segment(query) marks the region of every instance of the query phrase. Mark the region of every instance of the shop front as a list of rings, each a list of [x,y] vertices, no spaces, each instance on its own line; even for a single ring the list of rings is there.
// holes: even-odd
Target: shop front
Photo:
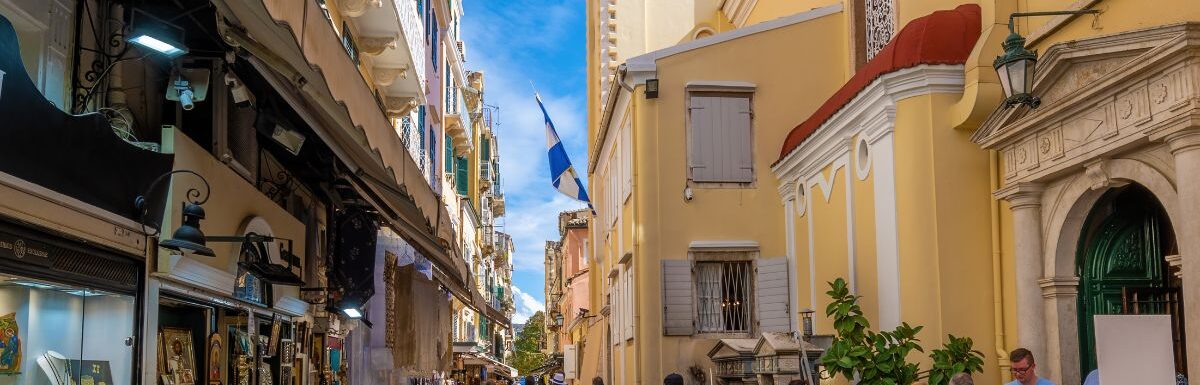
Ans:
[[[134,209],[135,197],[162,193],[148,190],[155,178],[171,169],[172,156],[138,148],[115,136],[107,121],[97,115],[69,115],[45,99],[24,68],[16,30],[5,16],[0,14],[0,116],[5,121],[0,126],[0,384],[140,384],[141,359],[146,353],[138,343],[143,330],[146,234],[139,222],[158,214]]]
[[[304,275],[307,226],[181,133],[164,132],[165,141],[176,154],[177,169],[195,171],[195,176],[178,174],[171,185],[160,246],[169,245],[173,229],[201,224],[188,217],[194,213],[175,203],[203,199],[203,227],[206,252],[184,248],[177,250],[159,247],[155,273],[151,274],[147,323],[153,332],[152,359],[144,360],[154,376],[145,382],[165,385],[217,384],[246,385],[291,384],[295,383],[328,384],[337,383],[329,366],[340,367],[341,342],[336,331],[330,336],[330,321],[308,315],[310,304],[299,298]]]

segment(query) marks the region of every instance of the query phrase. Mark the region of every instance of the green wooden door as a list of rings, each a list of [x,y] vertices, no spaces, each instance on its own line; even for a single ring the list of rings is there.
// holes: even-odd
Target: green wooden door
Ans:
[[[1155,201],[1126,199],[1131,195],[1145,198],[1140,194],[1130,194],[1126,191],[1112,201],[1112,211],[1095,208],[1089,221],[1097,220],[1101,223],[1092,230],[1091,235],[1081,242],[1081,253],[1077,259],[1080,279],[1079,307],[1081,359],[1082,373],[1087,373],[1096,368],[1095,340],[1093,314],[1122,314],[1122,288],[1134,289],[1161,288],[1166,285],[1165,274],[1166,267],[1161,248],[1160,220],[1161,216]]]

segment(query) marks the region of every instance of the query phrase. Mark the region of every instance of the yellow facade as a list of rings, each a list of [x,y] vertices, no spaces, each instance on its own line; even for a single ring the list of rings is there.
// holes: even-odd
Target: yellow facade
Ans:
[[[1185,1],[1168,1],[1153,7],[1131,0],[1108,0],[1095,2],[999,0],[995,1],[893,0],[893,36],[914,20],[967,3],[978,5],[981,32],[964,64],[903,67],[873,80],[794,152],[780,159],[779,150],[788,131],[807,118],[856,72],[855,24],[865,15],[849,1],[760,1],[737,16],[716,12],[727,25],[703,42],[679,36],[679,45],[633,57],[621,55],[623,66],[605,72],[599,62],[589,59],[589,179],[599,219],[591,230],[593,254],[592,302],[615,310],[601,321],[620,329],[622,297],[632,298],[634,333],[600,345],[589,342],[585,357],[610,357],[612,378],[606,377],[603,361],[595,373],[613,384],[659,383],[670,372],[687,375],[692,366],[706,371],[714,366],[705,356],[719,337],[751,337],[747,335],[664,336],[664,261],[691,259],[697,241],[753,241],[758,257],[789,257],[793,320],[806,308],[817,309],[816,334],[832,334],[831,324],[824,316],[826,283],[840,277],[850,279],[874,328],[889,328],[900,322],[925,326],[920,336],[926,349],[939,347],[948,334],[971,337],[986,357],[984,373],[974,376],[977,383],[998,384],[1009,381],[1007,352],[1021,346],[1016,288],[1044,284],[1017,280],[1015,222],[1010,203],[992,195],[1003,186],[1005,157],[974,142],[972,135],[1004,99],[992,63],[1008,30],[1009,13],[1100,8],[1101,15],[1017,18],[1017,29],[1039,53],[1075,40],[1117,35],[1175,23],[1200,21],[1200,7]],[[689,85],[727,86],[752,84],[754,182],[747,185],[709,188],[690,182],[688,173]],[[1043,376],[1060,383],[1078,381],[1081,374],[1064,368],[1078,363],[1049,363],[1059,358],[1045,352],[1038,358]],[[838,11],[799,22],[793,18],[831,6]],[[647,98],[644,84],[652,79],[658,82],[658,98]],[[634,275],[631,295],[620,290],[624,274]],[[589,58],[600,51],[596,35],[589,33]],[[621,162],[630,162],[630,186],[624,186]],[[622,85],[598,88],[607,73]],[[1049,341],[1051,352],[1075,348]],[[914,88],[903,80],[937,83]]]

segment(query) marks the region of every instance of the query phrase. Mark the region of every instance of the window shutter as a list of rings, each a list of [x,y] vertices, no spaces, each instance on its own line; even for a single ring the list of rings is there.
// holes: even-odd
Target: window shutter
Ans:
[[[445,173],[451,173],[455,172],[453,149],[452,140],[449,135],[445,135],[444,140],[444,147],[445,169]]]
[[[748,183],[753,181],[753,168],[751,126],[752,114],[749,97],[738,97],[734,98],[725,98],[724,103],[726,118],[730,123],[726,128],[731,143],[735,145],[727,147],[733,152],[729,160],[730,170],[729,181]]]
[[[663,315],[664,335],[673,336],[685,336],[694,334],[693,284],[691,270],[691,262],[687,260],[663,260],[662,265]]]
[[[461,195],[466,196],[468,192],[468,186],[469,182],[468,175],[468,163],[466,158],[456,156],[455,161],[457,168],[455,172],[456,188],[458,194]]]
[[[565,379],[577,379],[578,355],[578,349],[576,344],[568,344],[563,346],[563,367]]]
[[[712,97],[692,96],[689,109],[691,129],[689,133],[689,155],[688,159],[692,179],[696,181],[709,181],[713,180],[712,158],[715,150],[712,145],[713,128],[715,128],[713,103],[718,98]]]
[[[623,292],[625,308],[623,312],[624,324],[624,338],[627,340],[635,338],[635,328],[634,319],[636,304],[633,287],[634,282],[633,271],[632,267],[626,267],[622,275],[624,282]]]
[[[788,276],[789,272],[787,259],[783,257],[759,259],[756,274],[756,305],[759,328],[761,332],[786,332],[792,330],[790,323],[790,305]]]

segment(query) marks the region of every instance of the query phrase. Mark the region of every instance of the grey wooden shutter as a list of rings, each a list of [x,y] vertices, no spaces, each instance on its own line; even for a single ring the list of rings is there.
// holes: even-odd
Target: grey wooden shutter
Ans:
[[[747,183],[753,181],[753,160],[752,155],[750,98],[746,96],[692,96],[690,108],[689,159],[692,180],[699,182],[728,182]]]
[[[752,116],[749,97],[731,97],[723,99],[723,114],[729,123],[725,128],[729,136],[729,149],[731,153],[728,162],[729,181],[748,183],[753,181],[753,161],[752,154],[751,121]]]
[[[790,319],[790,305],[788,276],[789,272],[787,259],[783,257],[759,259],[756,274],[756,288],[755,286],[757,316],[760,332],[786,332],[791,330]]]
[[[689,164],[692,179],[701,182],[714,180],[715,174],[715,168],[713,162],[714,153],[713,142],[714,129],[716,125],[716,114],[718,110],[715,102],[720,98],[700,96],[694,96],[690,98],[691,103],[689,108],[690,120],[689,145]]]
[[[687,260],[663,260],[662,265],[663,315],[664,335],[673,336],[684,336],[694,334],[693,283],[691,273],[691,262]]]

